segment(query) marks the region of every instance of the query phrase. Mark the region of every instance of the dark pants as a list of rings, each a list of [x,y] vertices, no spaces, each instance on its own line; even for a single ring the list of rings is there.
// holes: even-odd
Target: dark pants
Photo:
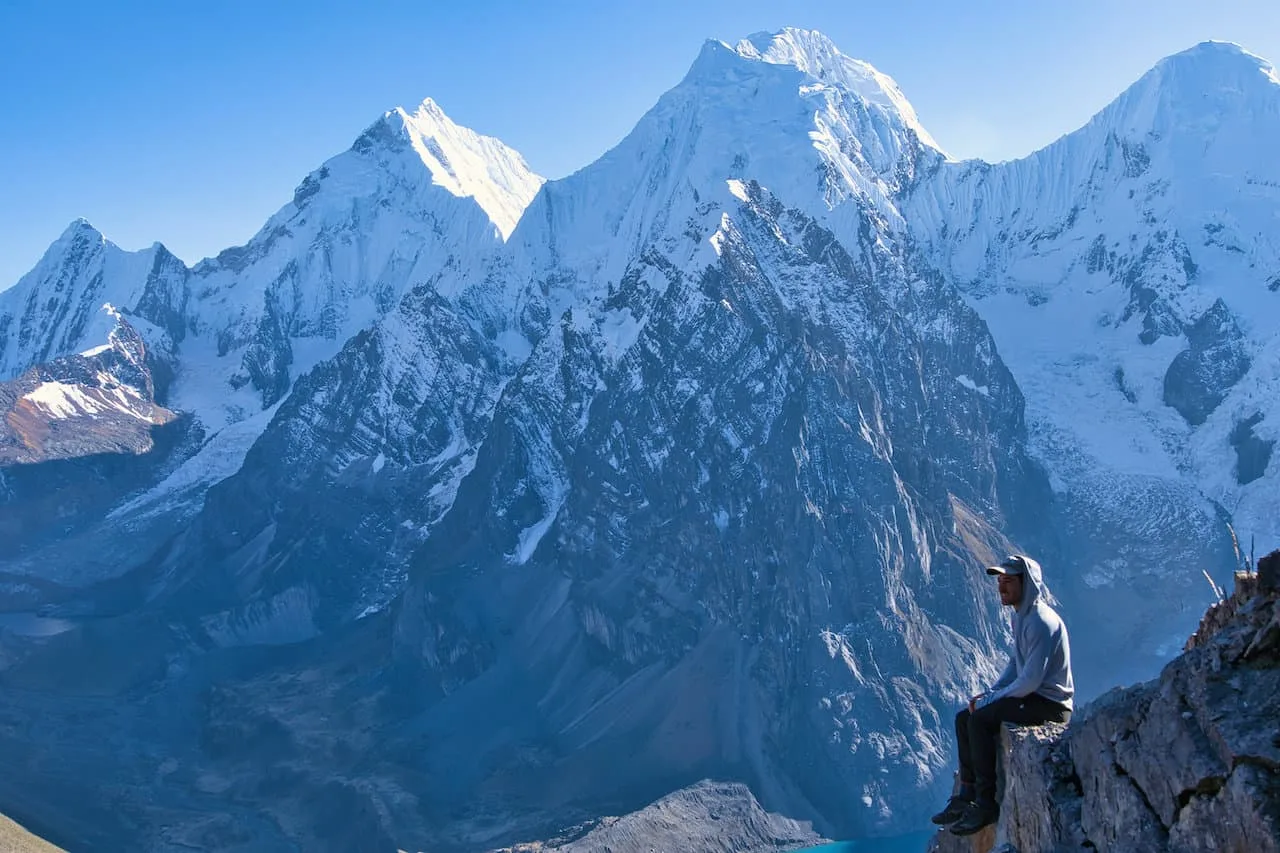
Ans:
[[[1064,706],[1037,694],[1019,698],[1004,698],[979,709],[971,715],[966,707],[958,713],[955,719],[959,758],[961,785],[974,789],[977,801],[994,805],[996,790],[996,760],[1000,727],[1004,723],[1028,726],[1050,722],[1066,723],[1072,712]]]

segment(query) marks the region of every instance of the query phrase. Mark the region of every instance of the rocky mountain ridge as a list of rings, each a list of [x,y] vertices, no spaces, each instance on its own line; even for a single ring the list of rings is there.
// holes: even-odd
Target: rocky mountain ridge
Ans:
[[[171,422],[176,415],[155,403],[156,390],[145,342],[135,329],[108,305],[117,323],[108,336],[108,343],[73,356],[65,356],[31,369],[15,379],[0,384],[0,409],[6,416],[0,427],[0,466],[32,464],[51,459],[74,458],[104,453],[146,453],[153,448],[151,428]]]
[[[688,73],[613,151],[571,177],[543,185],[509,148],[451,123],[435,103],[388,113],[312,176],[250,243],[188,269],[161,249],[124,254],[78,223],[15,289],[0,294],[0,351],[9,374],[97,342],[100,300],[110,298],[171,375],[156,400],[185,416],[125,473],[51,462],[3,471],[34,483],[114,482],[56,535],[33,535],[30,492],[10,490],[0,520],[24,538],[3,564],[11,608],[41,608],[5,645],[2,675],[12,728],[0,740],[25,785],[0,791],[0,804],[42,796],[78,803],[67,838],[101,843],[336,846],[356,836],[458,852],[511,845],[607,814],[622,814],[707,778],[744,781],[765,810],[846,838],[911,827],[945,784],[950,707],[994,673],[1008,634],[980,566],[1018,547],[1040,554],[1074,624],[1090,689],[1147,673],[1171,654],[1211,593],[1199,570],[1224,577],[1234,565],[1227,507],[1263,527],[1276,422],[1266,395],[1278,339],[1220,290],[1227,280],[1264,308],[1273,247],[1251,228],[1276,205],[1266,161],[1233,149],[1212,180],[1255,198],[1219,228],[1201,246],[1159,227],[1183,185],[1200,185],[1202,162],[1169,154],[1163,123],[1103,122],[1026,161],[993,166],[947,160],[891,80],[811,31],[790,30],[706,45]],[[1265,65],[1236,49],[1193,50],[1139,86],[1161,104],[1173,78],[1240,83],[1247,97],[1221,103],[1234,129],[1269,128],[1277,98]],[[83,764],[111,756],[129,815],[82,786]],[[1237,482],[1202,492],[1194,478],[1211,463],[1241,459]],[[317,822],[316,803],[354,819],[343,830]],[[1135,114],[1136,95],[1105,114]]]

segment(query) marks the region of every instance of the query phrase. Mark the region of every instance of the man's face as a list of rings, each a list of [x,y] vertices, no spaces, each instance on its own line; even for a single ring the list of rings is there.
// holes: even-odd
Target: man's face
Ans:
[[[1023,577],[1019,575],[1005,575],[998,575],[997,582],[1001,604],[1007,606],[1015,606],[1020,603],[1023,593]]]

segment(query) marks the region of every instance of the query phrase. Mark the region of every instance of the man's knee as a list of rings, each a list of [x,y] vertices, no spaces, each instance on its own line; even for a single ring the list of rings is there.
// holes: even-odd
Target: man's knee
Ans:
[[[963,708],[955,715],[955,731],[959,739],[967,738],[970,726],[971,714],[967,708]]]
[[[1003,699],[984,706],[977,708],[973,714],[969,715],[968,724],[971,728],[975,727],[987,730],[995,728],[1005,717]]]

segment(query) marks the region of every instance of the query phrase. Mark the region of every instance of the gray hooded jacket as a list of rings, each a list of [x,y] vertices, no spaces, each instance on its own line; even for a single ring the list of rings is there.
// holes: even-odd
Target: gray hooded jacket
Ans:
[[[1013,619],[1014,651],[1004,672],[986,694],[975,705],[982,707],[1004,698],[1028,696],[1035,693],[1071,709],[1074,692],[1067,630],[1060,616],[1049,606],[1039,564],[1030,558],[1025,558],[1023,599],[1016,607]]]

